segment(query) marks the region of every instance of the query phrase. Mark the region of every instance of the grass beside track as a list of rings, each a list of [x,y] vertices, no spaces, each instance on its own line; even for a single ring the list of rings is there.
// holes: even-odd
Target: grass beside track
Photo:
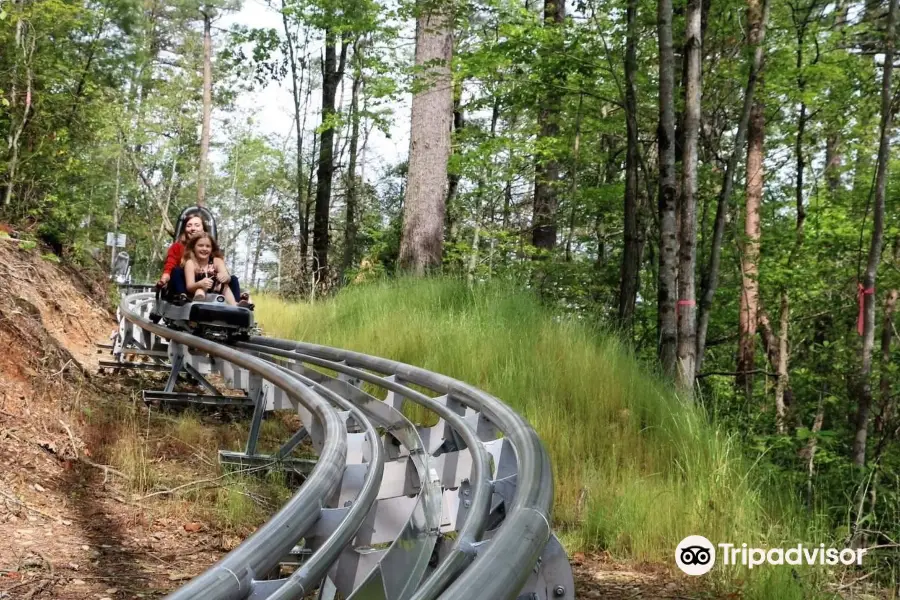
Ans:
[[[386,357],[458,378],[492,393],[517,410],[534,426],[552,457],[555,483],[554,523],[569,551],[601,549],[622,560],[672,564],[676,544],[687,535],[700,534],[713,541],[777,548],[820,539],[775,483],[767,482],[740,451],[736,440],[710,425],[700,410],[685,403],[636,361],[614,336],[580,322],[555,316],[530,295],[494,286],[471,290],[462,283],[446,280],[401,280],[348,288],[334,299],[313,304],[288,302],[262,295],[256,297],[256,313],[267,335],[336,346]],[[811,597],[814,583],[823,573],[802,568],[794,575],[790,566],[729,570],[716,567],[710,580],[719,591],[743,586],[745,597],[772,598]]]

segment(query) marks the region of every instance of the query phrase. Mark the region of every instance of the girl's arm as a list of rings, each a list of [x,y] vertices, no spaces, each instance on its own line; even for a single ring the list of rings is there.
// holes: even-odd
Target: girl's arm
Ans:
[[[217,270],[217,280],[221,283],[229,283],[231,279],[231,275],[229,273],[225,264],[224,260],[220,258],[214,258],[214,264]]]

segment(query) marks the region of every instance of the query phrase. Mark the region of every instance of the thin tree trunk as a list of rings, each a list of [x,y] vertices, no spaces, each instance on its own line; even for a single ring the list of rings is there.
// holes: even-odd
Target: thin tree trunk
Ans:
[[[818,435],[822,428],[824,421],[825,412],[824,407],[824,395],[820,395],[819,401],[809,439],[805,450],[805,454],[807,459],[807,507],[810,511],[813,507],[814,488],[813,484],[815,468],[814,463],[814,459],[817,448]]]
[[[335,101],[338,87],[343,76],[348,46],[346,39],[342,38],[339,59],[336,48],[337,40],[334,29],[328,28],[325,32],[325,51],[322,92],[322,122],[325,126],[320,133],[318,167],[315,206],[313,242],[313,268],[315,285],[319,285],[328,277],[328,252],[330,244],[329,222],[331,194],[334,169],[334,146],[335,130],[332,117],[335,112]]]
[[[301,93],[305,71],[305,60],[300,62],[300,73],[298,78],[297,59],[294,38],[290,30],[286,0],[282,0],[282,19],[287,43],[289,63],[291,71],[292,95],[295,113],[296,137],[296,171],[295,178],[296,200],[298,212],[298,219],[301,224],[300,230],[301,262],[305,266],[307,247],[308,228],[303,225],[307,220],[303,184],[303,138],[304,128],[301,124]],[[301,268],[301,273],[306,269]]]
[[[313,191],[315,179],[311,175],[307,180],[307,184],[305,208],[301,225],[301,256],[305,267],[308,262],[309,244],[310,218],[313,212],[313,206],[314,198]],[[311,174],[314,172],[319,140],[318,136],[314,136],[312,151],[310,155],[308,172]]]
[[[212,80],[211,49],[212,45],[211,36],[211,17],[208,6],[202,12],[204,25],[203,44],[203,112],[197,190],[197,206],[204,206],[206,197],[206,186],[210,137],[212,102]]]
[[[755,92],[763,68],[765,32],[767,27],[770,9],[770,0],[763,0],[762,13],[755,28],[752,21],[747,41],[754,47],[751,67],[745,91],[741,115],[732,151],[729,157],[718,199],[708,268],[703,278],[702,294],[698,312],[697,339],[697,371],[701,370],[705,358],[706,340],[714,297],[718,286],[722,248],[728,210],[734,187],[734,178],[740,156],[743,150],[745,136],[749,127]],[[748,10],[758,10],[758,0],[752,0]]]
[[[409,168],[405,199],[399,263],[401,269],[419,276],[440,266],[442,258],[444,225],[450,151],[450,125],[453,114],[453,104],[450,66],[452,61],[453,43],[451,15],[443,13],[436,7],[420,7],[416,33],[416,66],[423,68],[421,88],[412,98]]]
[[[358,153],[360,121],[359,114],[359,97],[362,84],[361,51],[361,44],[358,39],[354,46],[354,54],[353,58],[355,65],[352,84],[350,112],[351,131],[350,135],[346,190],[346,209],[343,265],[342,270],[345,272],[355,264],[357,231],[357,194],[358,190],[356,173]]]
[[[889,292],[885,301],[884,313],[881,337],[881,358],[882,364],[879,382],[880,409],[875,418],[874,431],[883,435],[886,425],[892,422],[894,415],[894,403],[891,392],[892,375],[891,368],[891,346],[894,324],[894,315],[898,298],[898,290],[894,289]]]
[[[796,53],[797,89],[801,97],[800,108],[797,125],[797,131],[795,143],[796,178],[795,193],[796,215],[796,231],[798,239],[802,239],[805,216],[805,211],[803,194],[805,161],[802,152],[806,125],[808,119],[806,102],[802,99],[806,88],[806,78],[802,71],[803,65],[803,50],[805,41],[806,19],[797,27],[797,49]]]
[[[23,110],[21,119],[15,125],[15,119],[10,119],[10,132],[8,138],[8,150],[10,155],[7,170],[7,183],[4,193],[3,206],[9,206],[15,193],[15,182],[19,160],[19,142],[22,134],[29,120],[32,106],[33,78],[32,60],[36,44],[36,38],[33,33],[27,41],[23,40],[23,23],[21,17],[17,23],[15,40],[17,48],[22,47],[23,61],[25,65],[25,94]],[[17,104],[15,80],[14,78],[12,98],[10,105],[11,110],[15,109]]]
[[[658,334],[659,342],[658,353],[663,371],[671,376],[675,374],[677,337],[676,306],[677,294],[676,285],[678,241],[676,227],[675,123],[674,82],[674,56],[672,27],[673,17],[673,0],[658,0],[657,12],[659,56],[659,122],[658,126],[659,178],[658,204],[660,237],[659,243],[658,296]]]
[[[875,301],[874,292],[883,241],[886,187],[890,146],[890,135],[892,127],[891,92],[891,82],[895,44],[895,30],[898,0],[891,0],[887,23],[883,77],[881,96],[881,123],[873,214],[873,231],[867,264],[860,292],[864,306],[863,315],[863,340],[860,359],[860,369],[856,386],[858,402],[852,456],[854,464],[860,467],[865,466],[869,416],[872,398],[871,374],[875,324]]]
[[[583,94],[580,94],[578,106],[575,118],[575,131],[573,151],[573,159],[572,170],[570,178],[571,184],[569,190],[569,195],[571,207],[569,217],[567,236],[565,250],[565,258],[566,262],[571,262],[572,258],[572,245],[574,234],[576,217],[578,185],[580,147],[583,99]]]
[[[261,225],[258,230],[250,278],[247,285],[251,287],[256,287],[257,273],[258,265],[261,252],[265,236],[265,228]]]
[[[696,205],[699,130],[701,107],[701,17],[702,9],[700,0],[689,0],[686,15],[686,40],[687,80],[685,90],[684,147],[682,163],[682,175],[681,232],[679,243],[678,303],[677,320],[678,325],[677,358],[677,383],[682,390],[691,395],[695,378],[696,356],[696,333],[695,276],[697,224]]]
[[[625,92],[625,107],[627,140],[624,200],[624,244],[620,278],[618,317],[621,327],[630,332],[632,327],[639,284],[641,246],[639,217],[640,207],[638,188],[639,149],[635,77],[637,69],[636,49],[637,43],[637,0],[628,0],[626,15]]]
[[[457,242],[458,212],[454,206],[454,201],[457,195],[458,188],[460,181],[460,174],[455,171],[448,174],[448,184],[445,215],[445,229],[447,232],[449,241],[454,244]],[[452,127],[454,136],[458,139],[465,125],[465,114],[461,107],[462,85],[461,81],[454,86],[453,99],[453,123]],[[452,153],[453,140],[451,138],[451,155]]]
[[[788,384],[788,369],[789,357],[788,342],[789,320],[789,304],[788,293],[784,290],[781,297],[780,329],[778,338],[779,346],[777,372],[777,381],[775,394],[776,416],[776,432],[780,435],[785,434],[785,417],[786,411],[785,394]]]
[[[552,150],[540,149],[535,166],[535,182],[533,204],[532,233],[532,245],[540,251],[551,251],[556,247],[557,236],[558,184],[560,172],[560,166]],[[538,146],[551,143],[559,136],[562,99],[558,81],[551,80],[546,87],[539,111],[538,120],[540,130],[537,139]],[[544,0],[544,26],[552,49],[544,49],[547,54],[556,55],[562,52],[563,26],[565,15],[565,0]],[[541,150],[547,152],[547,156],[540,156]]]

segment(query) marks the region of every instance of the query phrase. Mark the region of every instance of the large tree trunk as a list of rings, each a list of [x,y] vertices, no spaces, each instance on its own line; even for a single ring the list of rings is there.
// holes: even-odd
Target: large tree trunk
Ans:
[[[354,69],[351,95],[350,116],[351,130],[349,144],[349,152],[346,188],[346,209],[343,264],[343,271],[347,271],[355,264],[357,232],[358,190],[356,170],[357,166],[359,138],[359,97],[362,84],[361,53],[361,44],[358,40],[354,45],[354,55],[353,60],[356,65]]]
[[[443,232],[446,205],[448,162],[450,154],[450,125],[453,114],[453,102],[450,67],[453,48],[452,23],[450,15],[441,12],[436,8],[429,8],[430,12],[424,12],[418,16],[416,38],[416,65],[421,68],[426,64],[423,75],[426,79],[412,100],[409,167],[399,261],[401,269],[420,276],[440,266],[442,258]]]
[[[677,383],[683,391],[691,394],[695,377],[696,357],[696,327],[695,278],[697,223],[696,204],[699,129],[701,106],[701,15],[702,9],[700,0],[689,0],[686,14],[685,43],[687,66],[687,80],[685,90],[684,147],[682,162],[681,226],[679,244],[679,259],[677,317],[678,328],[677,355]]]
[[[204,25],[203,44],[203,110],[197,190],[197,203],[200,207],[205,205],[210,136],[212,101],[211,30],[211,16],[208,7],[202,11]]]
[[[557,237],[558,184],[560,171],[560,166],[551,149],[548,156],[537,156],[535,168],[535,181],[533,205],[532,244],[539,250],[552,251],[556,245]],[[553,140],[559,136],[562,98],[557,82],[550,82],[545,88],[545,93],[541,103],[538,119],[540,129],[537,140],[538,145]],[[544,0],[544,25],[548,38],[552,40],[550,55],[562,51],[562,28],[565,16],[565,0]]]
[[[621,269],[618,315],[621,326],[629,332],[632,326],[639,283],[641,244],[640,234],[641,230],[638,220],[640,209],[638,195],[639,141],[638,136],[636,89],[635,88],[637,32],[636,17],[638,0],[628,0],[626,15],[625,93],[626,132],[627,136],[625,189],[624,194],[624,245]]]
[[[875,327],[875,285],[883,241],[886,186],[890,147],[890,135],[892,127],[891,92],[891,82],[895,44],[895,27],[898,0],[891,0],[887,25],[881,101],[881,123],[873,214],[873,231],[867,264],[860,292],[863,309],[863,339],[856,392],[858,405],[855,423],[855,435],[852,452],[852,458],[855,465],[864,466],[866,462],[866,449],[872,393],[871,377]]]
[[[343,38],[339,58],[336,50],[337,38],[334,29],[328,28],[325,32],[325,51],[322,92],[322,122],[325,126],[320,133],[313,239],[313,276],[314,285],[319,286],[328,277],[329,223],[331,193],[334,168],[334,121],[332,116],[335,112],[335,99],[344,70],[348,45]]]
[[[748,144],[746,166],[745,234],[746,240],[742,260],[742,278],[739,319],[739,335],[736,385],[743,388],[746,396],[751,397],[753,382],[752,374],[755,364],[755,341],[758,324],[759,262],[761,228],[760,223],[760,211],[763,194],[765,117],[763,103],[754,99],[748,124]],[[749,0],[748,11],[751,43],[758,44],[763,25],[763,12],[757,0]]]
[[[657,12],[659,55],[659,122],[658,127],[659,179],[658,205],[660,234],[659,243],[658,295],[658,331],[659,343],[658,352],[662,368],[668,375],[674,375],[676,360],[677,326],[676,322],[677,278],[677,256],[678,242],[676,230],[675,120],[674,85],[674,56],[672,27],[673,17],[673,0],[658,0]]]
[[[713,236],[708,267],[702,282],[702,294],[698,312],[697,339],[697,355],[696,370],[701,371],[705,355],[707,333],[714,297],[718,286],[722,247],[729,204],[734,188],[734,178],[739,158],[743,150],[744,141],[750,121],[752,108],[759,103],[754,102],[755,91],[763,66],[765,32],[769,16],[770,0],[763,0],[762,14],[757,16],[756,28],[751,20],[751,29],[748,36],[748,42],[754,49],[751,67],[746,87],[740,119],[732,151],[729,157],[720,192],[718,197]],[[747,12],[759,10],[758,0],[750,0]]]

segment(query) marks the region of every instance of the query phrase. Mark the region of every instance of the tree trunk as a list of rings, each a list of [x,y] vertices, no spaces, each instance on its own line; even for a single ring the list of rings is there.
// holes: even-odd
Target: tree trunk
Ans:
[[[658,126],[659,178],[658,206],[660,235],[659,242],[658,297],[658,333],[659,343],[658,352],[662,368],[668,375],[674,375],[676,360],[677,326],[676,321],[676,286],[678,241],[676,231],[675,118],[674,87],[674,56],[672,27],[673,17],[673,0],[658,0],[657,12],[659,56],[659,122]]]
[[[558,186],[560,167],[552,149],[548,150],[540,148],[535,167],[535,181],[533,205],[532,243],[538,250],[551,251],[555,248],[557,237],[556,215],[558,208]],[[545,88],[545,94],[541,101],[538,122],[540,130],[536,141],[539,146],[551,143],[559,136],[562,95],[559,91],[558,81],[550,81]],[[544,0],[544,25],[551,48],[544,50],[549,56],[562,51],[563,27],[565,15],[565,2],[561,0]],[[541,151],[547,151],[547,156],[540,156]]]
[[[890,290],[885,302],[881,341],[881,350],[882,368],[879,380],[880,410],[875,418],[874,431],[883,435],[886,425],[892,422],[894,415],[894,403],[891,392],[892,373],[890,369],[891,365],[891,343],[893,335],[894,321],[894,314],[898,298],[898,289]]]
[[[788,293],[784,290],[781,297],[780,329],[778,339],[778,347],[777,380],[775,396],[776,416],[776,432],[780,435],[785,434],[785,420],[786,408],[785,396],[788,384],[788,367],[789,357],[788,342],[789,320],[789,306]]]
[[[755,341],[758,324],[759,262],[761,228],[760,223],[760,212],[764,186],[764,147],[765,121],[764,106],[761,101],[754,99],[748,124],[748,144],[746,166],[745,236],[747,241],[742,254],[742,281],[740,299],[738,352],[736,385],[744,390],[745,396],[749,398],[752,394],[753,382],[753,372],[755,368]],[[750,0],[748,10],[751,42],[758,45],[763,25],[763,12],[760,8],[758,0]]]
[[[679,257],[677,317],[678,330],[677,351],[677,383],[682,390],[690,394],[694,384],[696,361],[696,317],[695,294],[696,232],[697,227],[696,202],[698,157],[698,145],[701,105],[701,15],[702,9],[700,0],[689,0],[686,15],[686,40],[687,80],[685,88],[684,149],[682,162],[681,229],[679,243]]]
[[[282,0],[282,18],[287,44],[289,63],[291,71],[292,95],[295,113],[296,137],[296,170],[295,179],[296,199],[298,214],[298,220],[301,224],[300,231],[301,261],[305,265],[307,246],[308,229],[305,225],[308,220],[306,213],[306,203],[304,198],[303,179],[303,138],[304,128],[301,124],[301,93],[305,68],[305,60],[300,62],[300,73],[298,78],[297,58],[294,38],[290,30],[286,0]],[[301,268],[301,273],[306,269]]]
[[[333,116],[335,112],[335,101],[337,92],[344,70],[348,45],[343,38],[339,59],[336,48],[337,39],[333,28],[326,28],[325,33],[325,53],[323,71],[322,98],[322,122],[324,126],[320,134],[313,238],[313,282],[317,286],[327,279],[328,273],[329,227],[330,205],[334,166],[334,131]]]
[[[33,86],[33,74],[32,61],[36,44],[36,37],[33,32],[27,40],[22,20],[20,16],[16,27],[15,42],[17,47],[21,47],[23,60],[25,67],[25,92],[24,103],[21,120],[16,123],[15,117],[10,119],[10,129],[8,137],[8,143],[9,161],[7,167],[7,181],[4,193],[2,205],[9,206],[15,193],[15,182],[19,160],[19,141],[31,115]],[[11,112],[17,108],[16,79],[14,74],[10,106]]]
[[[346,209],[343,266],[342,270],[345,272],[355,264],[357,232],[358,190],[356,170],[357,166],[359,138],[359,97],[362,84],[361,52],[361,45],[358,40],[354,45],[354,61],[356,65],[353,76],[351,97],[350,114],[351,131],[350,135],[346,190]]]
[[[257,272],[259,260],[264,242],[265,234],[265,227],[260,226],[257,232],[257,236],[250,278],[246,285],[252,288],[256,287]]]
[[[451,16],[438,7],[429,7],[428,12],[424,11],[418,16],[416,36],[416,66],[423,68],[421,87],[414,95],[412,101],[408,182],[404,204],[403,227],[399,259],[400,268],[419,276],[439,267],[442,259],[443,231],[446,206],[448,163],[450,155],[450,125],[453,114],[453,104],[450,65],[452,60],[453,42]]]
[[[860,368],[856,387],[858,400],[852,456],[854,464],[861,467],[865,465],[869,416],[872,398],[871,374],[875,324],[875,285],[883,241],[885,206],[885,197],[890,147],[890,135],[892,127],[891,92],[891,82],[895,44],[895,26],[898,0],[890,0],[890,7],[888,15],[881,96],[881,123],[873,214],[873,230],[868,259],[860,294],[863,305],[863,341],[861,349]]]
[[[641,230],[638,220],[640,209],[638,195],[639,142],[638,135],[636,90],[635,88],[637,32],[636,17],[638,0],[628,0],[626,15],[625,93],[626,132],[627,136],[625,189],[624,194],[624,245],[621,269],[618,314],[620,324],[623,329],[631,332],[639,283],[641,244],[640,234]]]
[[[734,187],[734,179],[740,155],[743,150],[744,141],[750,122],[752,109],[757,104],[754,100],[755,90],[763,69],[765,31],[767,26],[770,8],[770,0],[763,0],[761,15],[749,15],[754,17],[748,37],[748,43],[754,48],[752,62],[745,91],[741,115],[732,151],[729,157],[720,192],[718,197],[713,236],[708,267],[702,282],[702,294],[698,312],[697,339],[697,358],[696,369],[700,372],[705,358],[706,340],[713,301],[718,286],[722,247],[729,205]],[[748,12],[758,13],[759,8],[758,0],[749,0]]]
[[[211,49],[212,45],[211,36],[211,17],[208,6],[202,12],[204,25],[203,44],[203,110],[197,190],[197,206],[204,206],[206,197],[206,186],[210,137],[212,102],[212,80]]]
[[[460,174],[456,171],[448,173],[448,184],[446,204],[445,229],[448,233],[450,243],[456,243],[457,216],[454,207],[454,201],[457,195],[458,188],[460,181]],[[452,155],[453,138],[458,139],[465,125],[465,116],[461,106],[462,86],[462,82],[457,82],[454,87],[453,98],[453,117],[452,126],[453,136],[451,136],[451,153]]]

